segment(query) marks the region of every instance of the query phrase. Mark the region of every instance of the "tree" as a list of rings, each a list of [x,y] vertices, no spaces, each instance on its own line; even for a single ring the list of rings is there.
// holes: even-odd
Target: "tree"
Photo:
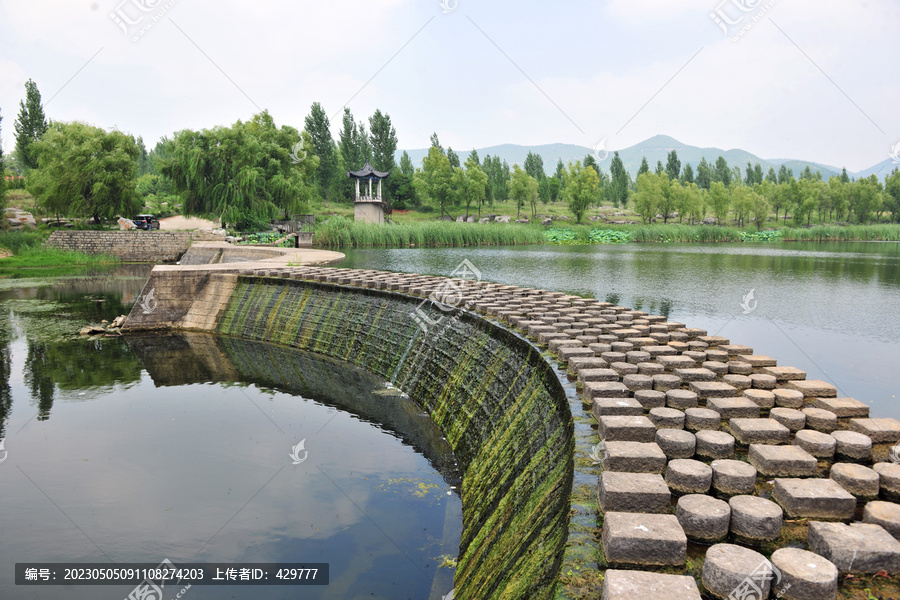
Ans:
[[[886,177],[885,184],[885,207],[891,214],[891,218],[892,222],[900,222],[900,171],[896,168]]]
[[[754,167],[754,184],[761,184],[764,178],[762,170],[762,166],[759,162]]]
[[[831,198],[829,218],[833,215],[839,222],[848,208],[847,187],[840,176],[831,176],[828,181],[830,200]]]
[[[532,210],[532,217],[536,216],[536,203],[538,199],[538,181],[530,175],[516,164],[513,168],[513,172],[509,187],[511,197],[515,200],[517,207],[517,217],[518,219],[521,208],[526,202],[530,203]]]
[[[850,178],[847,172],[846,168],[845,166],[842,170],[841,179],[842,183],[846,184],[850,182]]]
[[[41,208],[51,214],[93,218],[96,223],[122,215],[130,217],[140,209],[141,204],[135,182],[137,172],[139,151],[133,137],[115,130],[109,132],[80,122],[64,123],[55,123],[41,138],[31,144],[28,151],[37,162],[37,167],[28,177],[28,188]]]
[[[750,186],[735,186],[732,192],[732,197],[731,206],[736,220],[739,227],[743,227],[745,219],[752,213],[757,195]]]
[[[460,160],[458,154],[453,151],[452,148],[448,147],[447,152],[447,156],[449,161],[452,168],[456,169],[460,167]]]
[[[141,136],[138,136],[136,143],[139,152],[138,159],[138,176],[151,173],[155,170],[143,140]]]
[[[402,174],[410,178],[414,177],[415,169],[408,153],[405,149],[401,157],[399,169]]]
[[[646,156],[643,156],[641,164],[637,173],[638,180],[641,175],[645,174],[650,172],[649,165]]]
[[[35,83],[30,79],[25,83],[26,93],[25,101],[20,101],[20,111],[14,125],[16,144],[16,150],[23,165],[28,169],[38,168],[38,163],[31,149],[32,144],[39,140],[49,127],[41,102],[41,95]]]
[[[681,179],[682,184],[688,185],[695,182],[694,173],[692,166],[688,162],[684,168],[682,172]]]
[[[715,181],[710,185],[709,196],[709,202],[718,223],[720,225],[727,220],[731,199],[731,195],[729,189],[720,181]]]
[[[690,223],[699,222],[703,219],[704,203],[705,201],[703,195],[705,192],[698,187],[696,183],[684,184],[684,193],[682,213],[688,215]]]
[[[671,181],[676,181],[679,179],[681,172],[681,162],[677,155],[677,151],[673,149],[667,156],[666,173]]]
[[[656,206],[656,199],[663,195],[660,186],[660,176],[648,171],[638,175],[636,183],[636,190],[633,200],[634,209],[641,217],[645,223],[649,223],[655,214]]]
[[[754,185],[754,174],[752,166],[750,162],[747,163],[745,181],[745,185],[750,186]]]
[[[355,122],[350,109],[345,107],[342,119],[342,127],[339,137],[338,145],[341,161],[341,185],[343,196],[352,201],[355,194],[355,184],[349,177],[343,176],[348,171],[361,169],[367,161],[371,160],[371,150],[365,126],[362,122]]]
[[[784,184],[794,180],[794,178],[792,170],[787,168],[786,164],[781,164],[778,175],[778,184]]]
[[[708,190],[712,181],[711,169],[704,156],[698,165],[696,177],[695,181],[700,189],[704,190]]]
[[[310,134],[288,126],[277,127],[267,110],[244,122],[238,121],[232,126],[199,131],[185,130],[177,133],[168,146],[168,156],[160,161],[160,172],[172,181],[175,192],[181,195],[184,214],[219,219],[223,226],[232,224],[243,230],[266,228],[269,221],[280,215],[289,218],[291,214],[305,212],[314,190],[314,177],[320,161],[311,151],[297,164],[291,156],[294,147],[302,140],[302,146],[311,150],[314,146]]]
[[[427,155],[423,161],[423,170],[416,173],[414,182],[417,192],[423,197],[436,203],[442,216],[447,213],[447,208],[453,197],[453,189],[452,182],[453,174],[448,157],[443,152],[439,146],[432,145]]]
[[[467,192],[464,200],[466,205],[466,215],[468,218],[469,206],[473,203],[478,206],[479,217],[481,206],[485,201],[488,184],[488,177],[480,167],[477,153],[473,150],[465,164],[467,180]]]
[[[581,166],[578,162],[569,164],[565,194],[569,208],[576,218],[576,222],[580,223],[584,214],[589,207],[596,193],[599,177],[593,168]],[[616,152],[613,165],[618,157]],[[627,187],[625,191],[627,195]]]
[[[370,143],[372,151],[372,165],[375,170],[386,172],[393,170],[396,166],[395,157],[398,140],[396,134],[396,130],[392,125],[390,116],[377,109],[369,119]]]
[[[782,197],[784,208],[784,221],[785,225],[788,214],[788,210],[793,210],[797,207],[801,206],[802,202],[802,195],[799,183],[792,178],[789,182],[784,185],[780,186],[783,192]]]
[[[766,175],[766,181],[776,184],[778,183],[777,175],[774,167],[770,166]]]
[[[624,165],[616,150],[610,166],[610,183],[607,189],[607,195],[615,207],[621,206],[625,207],[627,203],[629,182],[628,174],[625,170]],[[569,175],[572,176],[572,168],[570,164],[569,171]]]
[[[6,188],[7,190],[6,181],[6,162],[3,155],[2,144],[2,115],[0,115],[0,209],[5,209],[6,205]]]
[[[729,187],[731,184],[733,174],[729,167],[725,158],[721,156],[719,156],[716,161],[711,177],[712,181],[722,183],[725,187]]]
[[[529,151],[524,162],[524,170],[532,177],[539,182],[545,178],[543,159],[539,154]]]
[[[311,106],[309,115],[305,118],[304,125],[312,140],[312,153],[319,158],[319,165],[314,176],[317,192],[326,202],[338,195],[340,189],[342,176],[337,148],[331,133],[329,119],[325,110],[319,102],[314,102]],[[299,158],[302,156],[299,151],[294,154]],[[308,153],[310,150],[302,150]]]
[[[555,178],[559,181],[560,187],[564,187],[563,186],[566,175],[566,169],[561,158],[558,160],[555,172]]]
[[[757,226],[758,232],[761,228],[761,224],[767,219],[769,208],[769,203],[765,195],[754,192],[751,197],[752,205],[751,211]]]
[[[665,173],[665,170],[663,165],[661,161],[658,161],[656,166],[655,173],[656,175],[661,176]]]
[[[864,223],[871,221],[873,212],[878,206],[878,202],[881,191],[881,185],[875,174],[869,178],[861,178],[855,182],[848,184],[849,190],[848,198],[849,202],[849,208],[853,213],[857,222]]]
[[[430,138],[431,143],[431,147],[435,147],[442,153],[444,153],[444,150],[439,141],[438,135],[435,131]]]

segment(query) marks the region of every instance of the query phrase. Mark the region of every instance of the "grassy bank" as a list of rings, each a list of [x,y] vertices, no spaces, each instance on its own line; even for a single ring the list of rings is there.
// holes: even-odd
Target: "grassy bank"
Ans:
[[[5,271],[23,268],[42,268],[80,266],[88,267],[118,264],[120,260],[114,256],[104,255],[95,256],[77,252],[43,247],[44,243],[49,236],[49,232],[42,230],[23,230],[21,231],[0,231],[0,247],[11,252],[12,256],[0,259],[0,270]]]
[[[375,224],[357,222],[341,217],[333,217],[315,228],[314,246],[334,248],[380,247],[385,248],[485,246],[532,244],[546,243],[543,228],[535,225],[489,224],[462,223],[439,221],[431,221],[416,223]]]

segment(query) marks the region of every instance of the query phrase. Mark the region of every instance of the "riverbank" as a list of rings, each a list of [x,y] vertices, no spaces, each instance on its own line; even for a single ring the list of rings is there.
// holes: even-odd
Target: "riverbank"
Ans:
[[[335,217],[318,226],[313,244],[325,248],[378,248],[508,246],[527,244],[584,245],[619,243],[728,243],[786,241],[900,241],[900,225],[893,224],[836,226],[822,225],[809,228],[784,228],[759,231],[712,225],[659,224],[655,225],[598,225],[594,224],[549,226],[531,223],[463,223],[439,221],[376,224],[356,222],[342,217]]]

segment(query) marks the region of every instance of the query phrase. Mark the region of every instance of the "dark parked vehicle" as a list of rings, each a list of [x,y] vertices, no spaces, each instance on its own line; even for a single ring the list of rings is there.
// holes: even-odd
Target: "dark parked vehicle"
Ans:
[[[159,231],[160,227],[159,220],[153,215],[146,214],[142,214],[133,219],[133,221],[136,225],[138,229],[149,230],[147,231],[155,229]]]

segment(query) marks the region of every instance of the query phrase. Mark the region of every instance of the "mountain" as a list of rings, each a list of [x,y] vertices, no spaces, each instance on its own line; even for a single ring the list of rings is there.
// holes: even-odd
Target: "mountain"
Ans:
[[[724,156],[730,167],[739,166],[743,175],[748,162],[754,166],[759,162],[765,174],[771,166],[778,172],[782,164],[793,171],[795,177],[799,177],[807,165],[814,171],[820,171],[825,180],[834,175],[840,175],[843,168],[795,159],[763,159],[747,151],[739,149],[724,150],[712,147],[702,148],[685,144],[669,136],[657,135],[635,145],[618,151],[626,170],[635,178],[643,157],[647,158],[651,170],[655,170],[658,160],[665,166],[668,155],[672,150],[676,151],[683,168],[690,163],[696,174],[696,168],[703,157],[712,166],[719,156]],[[565,165],[570,161],[581,160],[586,156],[595,152],[592,148],[571,144],[552,144],[529,146],[505,144],[476,149],[482,162],[486,155],[498,156],[510,165],[516,164],[523,165],[529,150],[542,156],[545,173],[550,174],[555,172],[557,160],[561,159]],[[897,166],[890,158],[859,173],[848,173],[855,179],[877,173],[882,180]],[[427,155],[428,149],[407,150],[414,165],[421,166],[423,158]],[[612,154],[611,150],[609,154],[601,163],[601,168],[608,173]],[[454,149],[463,163],[469,154],[469,150]],[[398,149],[398,160],[403,151]]]

